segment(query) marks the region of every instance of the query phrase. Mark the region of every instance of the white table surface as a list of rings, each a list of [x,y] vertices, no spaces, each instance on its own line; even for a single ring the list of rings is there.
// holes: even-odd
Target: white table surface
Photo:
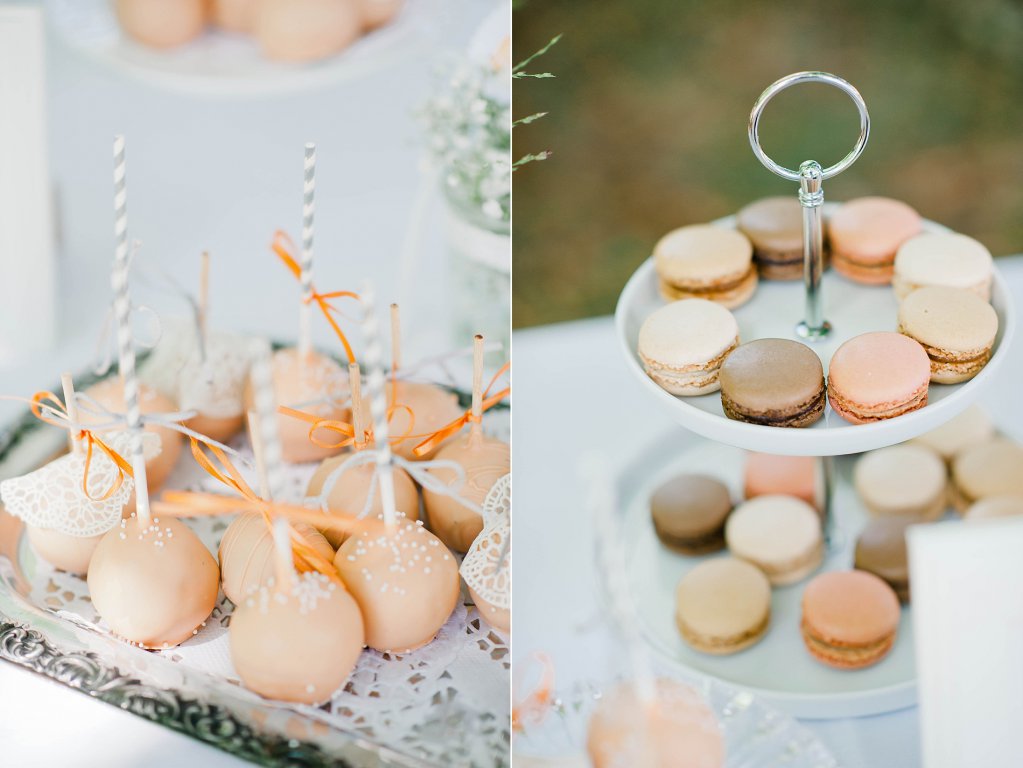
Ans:
[[[413,114],[434,87],[430,59],[416,56],[398,67],[327,89],[262,99],[212,99],[153,89],[69,51],[51,38],[48,58],[50,143],[61,239],[58,259],[61,305],[59,345],[0,368],[0,394],[28,396],[41,387],[54,386],[62,370],[81,370],[92,361],[103,312],[110,300],[109,267],[113,257],[111,141],[116,132],[128,138],[130,228],[144,243],[141,257],[188,281],[179,264],[196,264],[201,249],[213,252],[211,324],[216,327],[293,337],[297,332],[297,285],[267,248],[275,227],[284,227],[297,236],[300,224],[302,143],[318,141],[317,282],[324,289],[353,288],[366,278],[374,280],[380,302],[401,299],[407,361],[451,349],[446,313],[443,234],[435,195],[418,249],[411,295],[398,296],[398,263],[409,213],[419,185],[419,130]],[[222,766],[246,764],[236,758],[6,664],[0,662],[0,765],[39,767]],[[499,0],[450,0],[438,26],[445,31],[431,55],[464,50],[472,32]],[[332,337],[318,321],[314,341],[328,345]],[[21,406],[0,401],[0,418],[9,418]]]
[[[514,422],[513,461],[515,478],[514,663],[522,663],[537,651],[547,653],[554,662],[558,688],[568,688],[578,680],[599,681],[625,673],[617,644],[612,641],[600,614],[592,526],[584,517],[576,475],[579,455],[594,448],[604,451],[611,460],[629,461],[666,431],[683,429],[665,421],[644,396],[622,361],[610,316],[516,332],[513,337],[514,379],[517,417]],[[911,768],[920,764],[919,727],[916,707],[881,715],[861,718],[803,721],[847,768]],[[1023,371],[1017,345],[1002,375],[981,397],[1001,428],[1020,436],[1023,431],[1023,407],[1012,391]],[[997,260],[1019,307],[1023,302],[1023,256]]]

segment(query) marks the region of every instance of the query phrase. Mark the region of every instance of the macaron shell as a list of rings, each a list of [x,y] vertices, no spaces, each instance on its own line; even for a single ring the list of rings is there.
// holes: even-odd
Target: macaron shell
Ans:
[[[721,368],[720,377],[723,409],[729,418],[753,423],[789,427],[805,427],[815,422],[823,415],[825,399],[825,385],[822,365],[815,352],[805,345],[786,339],[759,339],[740,346],[726,358]]]
[[[903,300],[899,308],[898,319],[899,332],[920,343],[930,359],[932,381],[938,383],[958,383],[970,379],[982,370],[990,358],[998,327],[998,315],[989,303],[965,289],[940,286],[928,286],[914,291]]]
[[[734,309],[746,303],[754,294],[758,284],[758,275],[755,267],[751,266],[744,276],[735,281],[725,282],[713,288],[709,287],[693,290],[678,287],[664,280],[659,281],[659,289],[662,297],[669,301],[675,301],[683,299],[698,298],[710,300],[728,309]]]
[[[834,410],[852,423],[863,423],[894,417],[926,405],[931,372],[930,361],[922,346],[905,336],[892,332],[873,332],[857,336],[843,343],[833,356],[829,367],[828,398]]]
[[[967,448],[957,455],[952,465],[953,492],[952,497],[957,510],[962,513],[975,502],[986,497],[1010,494],[1023,494],[1023,447],[1007,438],[996,438],[987,442]]]
[[[732,229],[706,224],[699,224],[679,228],[662,237],[654,249],[655,268],[662,280],[679,288],[711,288],[722,283],[737,281],[745,277],[751,266],[752,254],[752,245],[743,234]]]
[[[1023,515],[1023,494],[1004,494],[1006,495],[991,496],[980,500],[971,505],[964,514],[964,520],[980,520]]]
[[[729,490],[724,484],[714,478],[704,475],[687,474],[675,476],[657,488],[650,500],[651,515],[655,530],[660,540],[668,546],[689,554],[701,554],[724,549],[724,523],[732,508]]]
[[[951,461],[959,452],[965,449],[989,441],[994,435],[994,427],[990,417],[980,405],[973,405],[941,426],[916,438],[911,442],[925,445],[935,451],[947,461]]]
[[[894,642],[900,618],[899,600],[893,590],[879,577],[863,571],[833,571],[820,574],[807,584],[802,598],[802,630],[806,647],[813,656],[824,663],[839,668],[859,668],[878,662],[889,652]]]
[[[836,268],[839,268],[839,257],[866,266],[891,263],[899,246],[922,230],[922,221],[918,213],[906,203],[883,197],[864,197],[845,202],[831,217],[828,226]]]
[[[768,495],[746,501],[735,509],[726,523],[725,538],[730,552],[733,556],[749,562],[761,569],[773,585],[779,586],[795,583],[819,567],[823,557],[823,544],[820,519],[816,510],[805,502],[794,497],[779,495]]]
[[[972,292],[985,301],[989,300],[993,260],[990,252],[983,244],[968,236],[956,233],[921,233],[903,243],[896,254],[893,286],[899,299],[903,299],[916,289],[926,286],[941,286],[961,288]]]
[[[770,584],[762,572],[747,562],[732,557],[722,557],[708,560],[698,565],[682,577],[676,589],[676,624],[684,640],[697,650],[717,655],[733,653],[755,644],[766,632],[769,621],[771,601]]]
[[[818,480],[818,461],[815,457],[801,456],[786,456],[758,453],[748,453],[744,473],[744,498],[749,499],[764,495],[782,494],[796,497],[819,509],[819,501],[817,492]]]
[[[910,599],[910,588],[906,536],[906,530],[910,525],[921,522],[917,518],[901,516],[876,518],[870,521],[858,537],[855,549],[854,562],[855,568],[875,575],[884,580],[896,593],[901,603],[908,603]]]
[[[854,487],[866,507],[875,515],[908,515],[931,519],[939,518],[947,506],[947,477],[946,466],[939,455],[922,445],[901,444],[865,453],[856,463],[853,474]]]

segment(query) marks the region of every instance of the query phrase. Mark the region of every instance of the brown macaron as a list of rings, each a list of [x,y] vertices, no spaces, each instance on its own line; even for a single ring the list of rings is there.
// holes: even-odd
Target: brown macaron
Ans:
[[[672,478],[657,488],[649,500],[653,524],[658,537],[666,546],[688,555],[699,555],[721,550],[725,547],[724,526],[733,505],[728,488],[721,482],[709,476],[696,474],[682,474]]]
[[[804,272],[802,208],[796,197],[790,196],[766,197],[747,205],[738,212],[736,219],[738,229],[750,239],[754,249],[754,260],[761,278],[771,280],[800,280]]]
[[[873,518],[860,534],[855,547],[855,568],[874,574],[886,582],[895,592],[902,604],[910,603],[910,589],[906,539],[906,530],[911,524],[923,522],[919,518],[903,516]]]
[[[816,353],[807,346],[792,340],[768,338],[755,340],[739,346],[725,359],[719,374],[722,405],[725,415],[731,419],[754,424],[782,427],[807,427],[819,420],[825,411],[826,389],[822,364]]]

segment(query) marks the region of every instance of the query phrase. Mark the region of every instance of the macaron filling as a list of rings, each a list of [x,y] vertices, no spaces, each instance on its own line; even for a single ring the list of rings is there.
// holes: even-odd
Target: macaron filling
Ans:
[[[726,637],[700,634],[687,625],[681,615],[676,614],[676,622],[679,632],[686,641],[696,649],[710,653],[729,653],[744,649],[758,641],[767,630],[770,618],[769,613],[765,613],[762,621],[748,629],[737,634]]]
[[[724,522],[716,529],[701,534],[681,535],[667,531],[654,519],[654,525],[656,533],[661,542],[672,548],[688,554],[702,554],[717,551],[723,549],[725,545],[724,530]]]
[[[692,393],[696,390],[712,391],[717,388],[719,372],[724,360],[740,344],[737,335],[732,343],[719,355],[702,364],[697,363],[678,366],[659,362],[639,352],[646,373],[663,388],[676,394],[684,392]]]
[[[787,427],[797,427],[817,421],[823,413],[826,401],[826,388],[822,385],[819,393],[805,403],[798,406],[793,410],[770,409],[758,412],[744,408],[722,392],[722,408],[729,419],[770,426]]]
[[[919,409],[927,405],[928,398],[928,387],[924,386],[918,389],[908,401],[883,403],[879,405],[869,405],[855,402],[845,396],[832,383],[828,395],[829,402],[834,410],[847,420],[854,423],[866,423],[879,421],[902,415]]]
[[[804,620],[801,625],[801,630],[804,641],[810,653],[820,660],[833,666],[855,668],[871,665],[883,659],[893,647],[895,638],[894,633],[874,642],[859,645],[843,644],[827,641],[814,633],[813,628]]]

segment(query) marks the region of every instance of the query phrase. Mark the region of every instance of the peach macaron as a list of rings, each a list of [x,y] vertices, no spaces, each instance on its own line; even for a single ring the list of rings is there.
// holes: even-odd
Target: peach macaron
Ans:
[[[896,253],[903,243],[922,231],[922,219],[914,209],[905,203],[884,197],[862,197],[842,204],[830,219],[828,227],[834,269],[857,283],[882,285],[890,283],[893,276]]]
[[[839,669],[851,670],[863,668],[881,661],[890,651],[896,639],[900,618],[900,603],[895,591],[881,578],[864,570],[823,572],[808,583],[803,593],[801,631],[806,648],[812,656],[823,664]]]
[[[834,411],[847,421],[857,425],[896,417],[924,407],[927,403],[931,371],[930,359],[922,346],[914,340],[895,332],[871,332],[854,337],[842,344],[834,354],[830,363],[828,383],[828,399]]]
[[[744,498],[749,499],[764,495],[783,494],[796,497],[819,509],[821,505],[818,492],[819,484],[819,473],[818,458],[810,456],[786,456],[754,452],[747,455],[744,470]]]

